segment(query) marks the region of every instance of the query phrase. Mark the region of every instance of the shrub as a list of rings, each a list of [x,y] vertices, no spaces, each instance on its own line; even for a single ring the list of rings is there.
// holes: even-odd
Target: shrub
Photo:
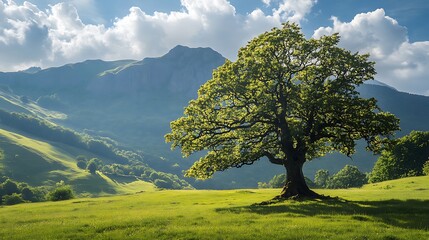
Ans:
[[[365,174],[359,171],[359,170],[356,166],[346,165],[345,167],[331,177],[327,182],[327,188],[343,188],[360,187],[366,183],[367,179],[366,174]]]
[[[329,180],[330,175],[328,170],[321,169],[317,171],[315,175],[314,182],[318,188],[319,187],[325,188],[327,184],[328,178]]]
[[[167,188],[165,189],[171,188],[171,184],[164,180],[160,179],[156,179],[154,182],[155,186],[159,188]]]
[[[64,185],[59,187],[48,193],[47,199],[53,201],[57,201],[66,200],[74,198],[74,194],[70,186],[66,185]]]
[[[90,173],[94,174],[96,170],[100,170],[103,166],[103,164],[101,160],[96,158],[92,158],[91,161],[90,159],[87,165],[87,169],[91,172]]]
[[[268,183],[268,185],[272,188],[280,188],[284,187],[284,186],[286,182],[286,174],[278,174],[280,175],[275,175]]]
[[[5,195],[12,195],[14,193],[20,193],[17,183],[9,179],[8,179],[2,184],[3,186],[3,190],[5,193]]]
[[[27,201],[33,201],[34,199],[34,194],[32,190],[28,187],[24,187],[21,191],[22,200],[23,199]]]
[[[269,187],[268,183],[264,182],[258,182],[258,187],[259,189],[264,188],[269,188]]]
[[[80,169],[86,169],[87,167],[87,162],[83,160],[78,160],[77,165]]]
[[[425,175],[429,176],[429,158],[428,161],[425,162],[423,166],[423,170],[422,170],[424,174]]]
[[[25,202],[24,201],[21,196],[20,194],[14,193],[10,195],[5,195],[3,198],[3,203],[6,205],[13,205],[21,203]]]

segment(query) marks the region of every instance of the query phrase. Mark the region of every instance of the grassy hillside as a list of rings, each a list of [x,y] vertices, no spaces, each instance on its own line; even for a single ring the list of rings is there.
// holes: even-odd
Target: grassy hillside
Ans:
[[[75,148],[34,139],[20,134],[0,129],[0,147],[3,151],[3,159],[0,160],[0,174],[21,182],[26,182],[33,186],[49,185],[51,186],[62,180],[66,183],[72,185],[77,194],[88,193],[96,195],[133,193],[143,191],[153,190],[153,185],[134,178],[116,177],[114,180],[112,176],[108,177],[100,173],[92,174],[77,167],[75,158],[79,155],[84,155],[90,157],[99,157],[88,152]]]
[[[92,199],[77,199],[61,202],[50,202],[31,204],[25,204],[0,208],[0,239],[175,239],[382,239],[386,240],[407,239],[429,239],[429,176],[403,179],[364,186],[360,189],[338,190],[318,190],[322,193],[341,197],[341,200],[297,202],[293,201],[264,206],[251,205],[271,198],[279,193],[279,189],[210,191],[194,190],[145,192],[140,194]]]

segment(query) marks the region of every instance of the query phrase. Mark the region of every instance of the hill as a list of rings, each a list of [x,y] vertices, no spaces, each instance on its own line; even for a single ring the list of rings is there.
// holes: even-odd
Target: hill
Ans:
[[[170,151],[170,146],[164,143],[164,135],[170,131],[169,123],[183,114],[183,109],[191,99],[196,98],[198,87],[210,78],[213,70],[226,61],[220,54],[209,48],[192,48],[177,46],[161,57],[144,59],[140,61],[127,60],[110,62],[94,60],[41,70],[12,73],[0,73],[0,109],[33,114],[38,117],[92,136],[107,137],[145,156],[144,161],[155,170],[181,175],[183,170],[188,168],[199,156],[194,156],[188,159],[182,159],[178,151]],[[403,93],[375,81],[370,84],[362,86],[359,90],[364,97],[375,97],[384,111],[392,112],[400,118],[402,131],[397,136],[407,135],[411,130],[429,130],[429,97]],[[266,160],[261,160],[257,164],[216,174],[213,179],[203,182],[186,179],[199,188],[214,188],[218,189],[256,187],[259,181],[267,182],[273,175],[285,172],[283,168],[271,164]],[[377,157],[364,151],[364,147],[361,143],[358,152],[350,159],[338,154],[333,154],[306,164],[304,172],[311,179],[317,169],[327,169],[334,173],[348,164],[357,165],[361,171],[370,171]]]
[[[336,190],[319,190],[323,193],[342,198],[337,200],[315,201],[291,201],[263,206],[254,204],[271,198],[279,193],[280,189],[256,190],[234,190],[212,191],[200,190],[147,192],[138,194],[91,199],[76,199],[60,202],[50,202],[10,206],[0,208],[0,221],[2,225],[0,232],[0,238],[9,239],[120,239],[381,239],[429,239],[427,211],[429,211],[429,176],[402,179],[366,186],[360,189]]]
[[[0,174],[20,182],[25,182],[32,186],[52,186],[58,182],[63,181],[72,186],[74,191],[79,195],[83,194],[95,196],[99,196],[109,194],[116,194],[133,193],[141,191],[152,191],[154,188],[153,184],[132,177],[126,178],[117,177],[113,175],[109,177],[99,172],[95,174],[91,174],[87,171],[78,168],[76,162],[76,156],[83,155],[91,158],[96,157],[101,157],[91,153],[77,148],[36,139],[2,129],[0,129],[0,149],[2,150],[3,156],[0,162]]]

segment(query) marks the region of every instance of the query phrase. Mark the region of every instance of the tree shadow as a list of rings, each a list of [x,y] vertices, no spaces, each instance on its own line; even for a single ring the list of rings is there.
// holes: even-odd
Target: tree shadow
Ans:
[[[310,200],[302,202],[292,201],[287,201],[280,203],[268,205],[255,205],[238,207],[220,208],[215,210],[220,213],[224,212],[237,214],[244,213],[254,213],[263,215],[278,214],[282,214],[287,213],[293,216],[330,217],[349,215],[355,220],[362,221],[372,221],[381,222],[388,225],[404,228],[409,228],[423,230],[429,230],[429,200],[408,200],[404,201],[398,200],[372,201],[348,201],[340,199],[331,199],[327,200]]]

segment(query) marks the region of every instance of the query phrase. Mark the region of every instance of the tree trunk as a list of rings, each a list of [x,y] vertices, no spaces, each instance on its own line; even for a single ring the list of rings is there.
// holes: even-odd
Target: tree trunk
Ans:
[[[288,161],[284,164],[286,170],[287,176],[285,185],[281,193],[277,198],[282,199],[292,199],[313,198],[321,198],[322,196],[309,189],[309,188],[305,180],[304,175],[302,170],[305,160],[298,160],[292,159]]]

